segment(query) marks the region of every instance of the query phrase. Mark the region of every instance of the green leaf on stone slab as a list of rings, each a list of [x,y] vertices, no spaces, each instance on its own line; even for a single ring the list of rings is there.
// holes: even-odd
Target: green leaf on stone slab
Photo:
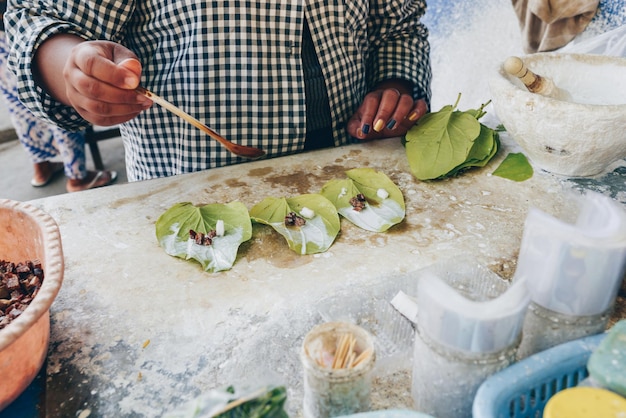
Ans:
[[[370,168],[358,168],[346,171],[347,179],[335,179],[328,182],[323,186],[321,194],[333,203],[339,213],[355,225],[363,229],[375,232],[383,232],[404,219],[405,213],[405,202],[401,191],[388,176],[383,173]],[[353,205],[354,199],[359,200],[358,195],[363,195],[363,200],[355,206]]]
[[[247,207],[239,202],[235,201],[227,204],[211,204],[200,206],[196,206],[189,202],[177,203],[161,215],[156,221],[156,234],[158,242],[167,254],[188,260],[192,259],[198,261],[206,272],[216,272],[230,269],[234,264],[240,244],[250,239],[252,234],[252,226]],[[197,243],[191,236],[191,230],[194,235],[209,236],[202,244]]]
[[[492,174],[500,177],[519,182],[524,181],[532,177],[534,171],[525,155],[521,153],[509,153],[499,166]]]
[[[460,99],[460,93],[454,105],[444,106],[440,111],[427,114],[419,120],[417,124],[409,130],[405,136],[405,144],[407,156],[411,170],[416,178],[420,180],[428,180],[439,179],[456,175],[471,167],[484,166],[495,154],[499,148],[499,141],[495,131],[485,126],[478,121],[486,113],[484,109],[490,102],[483,104],[480,108],[463,111],[455,110]]]
[[[332,244],[340,229],[340,221],[336,208],[330,201],[320,194],[306,194],[289,198],[280,198],[268,197],[254,206],[250,211],[250,215],[253,221],[271,226],[287,240],[290,249],[301,255],[325,252]]]
[[[440,111],[424,115],[406,134],[406,151],[411,170],[418,180],[427,180],[439,178],[466,161],[474,141],[480,133],[480,124],[475,117],[468,113],[455,111],[453,106],[445,106]]]

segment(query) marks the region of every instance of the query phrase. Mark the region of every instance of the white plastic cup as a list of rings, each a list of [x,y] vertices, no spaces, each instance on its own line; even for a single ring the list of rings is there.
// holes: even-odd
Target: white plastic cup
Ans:
[[[305,418],[323,418],[341,416],[370,410],[370,399],[372,383],[372,372],[375,362],[374,338],[365,330],[357,325],[345,322],[330,322],[316,326],[305,336],[300,356],[304,371],[304,389],[303,414]],[[370,349],[372,354],[355,367],[336,369],[320,365],[318,361],[322,357],[334,356],[337,345],[341,337],[348,333],[353,335],[356,340],[354,350],[357,355]]]

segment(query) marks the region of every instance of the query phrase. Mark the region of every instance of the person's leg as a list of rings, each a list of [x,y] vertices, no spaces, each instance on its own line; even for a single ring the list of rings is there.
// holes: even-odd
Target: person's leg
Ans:
[[[46,128],[46,124],[36,118],[18,99],[15,76],[6,69],[6,61],[8,50],[4,34],[0,31],[0,92],[5,101],[11,121],[19,141],[27,153],[33,165],[34,172],[31,184],[38,187],[47,184],[55,174],[60,173],[63,165],[59,163],[51,163],[50,160],[56,156],[57,152],[54,146],[52,133]]]
[[[44,186],[58,173],[64,171],[68,179],[66,189],[71,192],[108,185],[115,181],[118,174],[112,171],[86,171],[85,142],[83,133],[69,132],[35,117],[18,99],[17,95],[16,76],[6,69],[6,61],[8,54],[8,50],[4,33],[0,31],[0,92],[4,98],[9,111],[11,120],[19,140],[33,163],[34,173],[31,185],[38,187]],[[49,162],[60,153],[63,163]]]
[[[50,129],[53,133],[56,146],[59,151],[63,161],[66,177],[68,178],[66,188],[68,192],[80,191],[105,186],[114,182],[117,177],[117,172],[105,170],[99,171],[88,171],[86,167],[85,140],[83,132],[68,132],[56,127]]]

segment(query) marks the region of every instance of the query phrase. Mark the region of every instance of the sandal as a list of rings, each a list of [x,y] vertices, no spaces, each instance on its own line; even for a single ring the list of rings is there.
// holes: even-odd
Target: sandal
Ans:
[[[109,185],[116,181],[117,177],[117,172],[104,170],[95,172],[89,171],[87,176],[84,180],[86,181],[93,175],[92,179],[87,183],[81,183],[77,186],[71,186],[70,184],[71,180],[68,180],[66,188],[68,192],[75,192],[82,191],[105,186]]]
[[[59,174],[63,173],[64,169],[64,164],[60,162],[50,162],[49,165],[49,169],[47,177],[42,180],[37,180],[33,177],[30,182],[33,187],[43,187],[47,185]]]

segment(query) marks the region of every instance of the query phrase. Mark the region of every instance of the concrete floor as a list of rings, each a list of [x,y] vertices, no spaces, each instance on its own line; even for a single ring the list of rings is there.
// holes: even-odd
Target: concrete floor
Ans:
[[[30,182],[33,172],[33,168],[26,153],[10,128],[2,132],[0,143],[0,198],[25,201],[66,193],[65,184],[67,179],[62,175],[57,175],[47,186],[36,188],[31,186]],[[105,169],[118,171],[118,178],[112,187],[116,184],[126,183],[127,181],[122,140],[119,137],[105,140],[99,142],[99,148]],[[86,150],[87,158],[87,168],[91,170],[95,169],[88,146]],[[0,119],[6,120],[8,116],[4,103],[0,103]]]

